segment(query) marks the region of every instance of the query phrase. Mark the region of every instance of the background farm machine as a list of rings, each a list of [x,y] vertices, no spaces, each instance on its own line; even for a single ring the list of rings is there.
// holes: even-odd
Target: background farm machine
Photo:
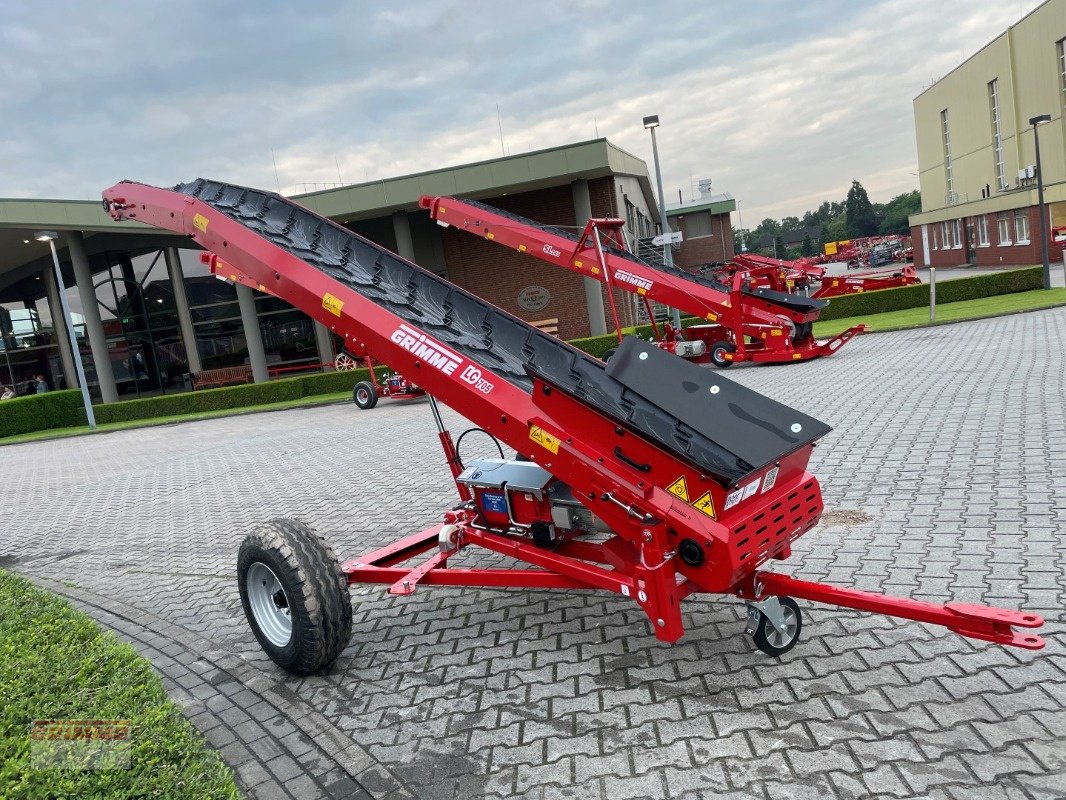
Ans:
[[[795,292],[817,299],[827,299],[844,295],[912,285],[922,283],[914,267],[909,264],[839,275],[828,275],[825,267],[809,259],[787,261],[754,254],[736,254],[729,263],[712,265],[708,271],[719,281],[730,281],[738,273],[744,274],[748,286],[763,287],[783,292]]]
[[[354,371],[361,362],[368,370],[368,378],[354,384],[352,392],[353,403],[359,408],[366,410],[374,408],[381,397],[399,400],[409,400],[426,396],[426,391],[395,371],[388,369],[380,380],[377,374],[379,370],[362,342],[351,338],[334,360],[334,369],[343,372]],[[241,284],[265,293],[271,293],[266,285],[260,283],[214,253],[202,252],[199,260],[207,266],[213,275],[222,279]]]
[[[607,365],[279,195],[201,179],[168,190],[122,181],[104,192],[104,206],[115,220],[132,219],[189,236],[261,286],[425,386],[458,499],[437,524],[340,565],[325,541],[299,522],[279,519],[259,527],[240,546],[237,575],[244,611],[260,644],[277,665],[305,675],[328,667],[348,644],[352,628],[351,583],[383,583],[396,595],[412,594],[420,584],[604,590],[632,599],[646,615],[657,638],[671,643],[683,635],[682,600],[697,592],[738,596],[748,605],[748,630],[759,650],[778,657],[796,644],[803,623],[796,597],[938,624],[969,637],[1031,649],[1043,647],[1042,637],[1011,627],[1038,628],[1044,621],[1034,614],[956,603],[941,605],[795,579],[768,569],[771,562],[789,557],[793,542],[816,525],[824,509],[818,480],[806,470],[814,443],[831,430],[820,421],[629,336]],[[459,410],[476,425],[529,460],[490,458],[463,463],[442,420],[437,401]],[[462,567],[454,563],[480,548],[525,562],[520,569]]]
[[[450,225],[568,270],[640,296],[647,305],[654,332],[661,348],[691,360],[724,368],[741,361],[788,363],[831,354],[865,328],[858,325],[823,343],[816,340],[812,333],[813,324],[828,301],[746,284],[743,274],[734,275],[729,285],[675,268],[659,267],[628,252],[621,230],[625,221],[617,219],[590,219],[579,236],[467,199],[423,196],[419,202],[439,224]],[[668,324],[660,331],[651,312],[650,301],[655,301],[710,322],[676,331]],[[621,339],[620,325],[612,293],[608,293],[615,325]]]

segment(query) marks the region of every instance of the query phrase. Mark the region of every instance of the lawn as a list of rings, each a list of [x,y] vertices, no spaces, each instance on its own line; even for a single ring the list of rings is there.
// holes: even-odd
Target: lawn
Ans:
[[[171,416],[140,419],[98,425],[95,432],[105,432],[230,416],[237,414],[282,410],[301,407],[307,407],[340,402],[346,400],[351,400],[351,391],[317,395],[267,404]],[[58,438],[93,433],[87,426],[74,426],[72,427],[46,429],[0,439],[0,444],[12,444],[37,440]]]
[[[212,798],[240,799],[231,771],[167,696],[161,682],[148,661],[63,600],[36,587],[19,576],[0,570],[0,798],[157,798],[164,800]],[[31,765],[30,723],[34,720],[129,720],[128,768],[82,770],[35,768]]]
[[[936,324],[983,318],[1025,311],[1031,311],[1066,304],[1066,289],[1042,289],[937,305],[936,310]],[[929,307],[922,307],[860,317],[845,318],[815,323],[814,335],[821,339],[829,338],[859,323],[866,323],[874,332],[919,327],[929,325]]]

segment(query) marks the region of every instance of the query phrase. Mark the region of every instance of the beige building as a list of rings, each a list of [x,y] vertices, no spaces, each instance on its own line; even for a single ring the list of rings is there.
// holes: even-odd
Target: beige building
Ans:
[[[1048,218],[1051,258],[1061,258],[1062,240],[1066,240],[1066,20],[1066,0],[1048,0],[920,94],[913,102],[923,211],[910,217],[916,264],[929,266],[1034,264],[1040,262],[1040,219],[1037,206],[1036,155],[1030,118],[1049,113],[1051,121],[1039,125],[1039,141]]]

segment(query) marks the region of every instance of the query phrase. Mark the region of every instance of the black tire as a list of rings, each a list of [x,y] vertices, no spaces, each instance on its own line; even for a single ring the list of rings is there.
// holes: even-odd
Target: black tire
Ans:
[[[716,367],[722,369],[728,368],[733,364],[732,360],[724,358],[724,354],[729,353],[731,354],[736,352],[736,346],[730,342],[720,341],[713,344],[708,352],[711,363]]]
[[[809,322],[805,323],[800,323],[795,326],[792,337],[793,343],[798,344],[804,342],[812,335],[813,329],[813,323]]]
[[[276,519],[257,527],[244,541],[239,548],[237,570],[241,601],[250,626],[264,651],[279,667],[294,675],[309,675],[325,670],[333,664],[350,640],[352,628],[352,606],[347,584],[335,555],[329,545],[309,527],[295,520]],[[278,608],[286,610],[291,623],[291,633],[287,642],[272,641],[257,619],[249,594],[249,575],[264,575],[263,566],[276,578],[283,596],[272,595]]]
[[[791,650],[799,640],[803,625],[801,612],[797,603],[791,597],[777,597],[785,615],[786,623],[794,624],[794,632],[790,629],[791,636],[783,640],[767,617],[761,613],[757,628],[753,638],[755,646],[764,653],[773,657],[779,657]]]
[[[353,389],[353,401],[360,409],[367,410],[373,409],[376,405],[378,401],[378,395],[372,383],[368,381],[362,381],[357,383]]]
[[[602,360],[604,363],[608,362],[611,357],[616,353],[616,348],[610,348],[603,353]]]

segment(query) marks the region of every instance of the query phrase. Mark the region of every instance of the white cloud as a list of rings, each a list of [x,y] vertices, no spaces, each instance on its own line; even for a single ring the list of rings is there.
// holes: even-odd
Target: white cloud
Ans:
[[[896,0],[868,3],[827,0],[814,5],[752,0],[741,6],[679,0],[644,5],[554,1],[505,5],[487,1],[399,2],[369,12],[364,3],[220,5],[204,2],[132,4],[122,7],[44,0],[7,10],[0,64],[0,195],[90,197],[123,176],[164,185],[202,175],[273,188],[275,156],[282,189],[304,182],[331,182],[371,180],[499,156],[498,103],[509,153],[604,136],[650,162],[650,145],[640,117],[657,112],[663,120],[659,140],[668,197],[690,192],[690,179],[712,177],[716,191],[730,191],[742,201],[746,223],[803,211],[826,199],[842,199],[853,177],[862,181],[876,201],[916,187],[911,99],[933,78],[944,74],[1031,8],[1035,0],[1012,10],[971,0],[949,4]],[[35,32],[49,18],[51,48]]]

